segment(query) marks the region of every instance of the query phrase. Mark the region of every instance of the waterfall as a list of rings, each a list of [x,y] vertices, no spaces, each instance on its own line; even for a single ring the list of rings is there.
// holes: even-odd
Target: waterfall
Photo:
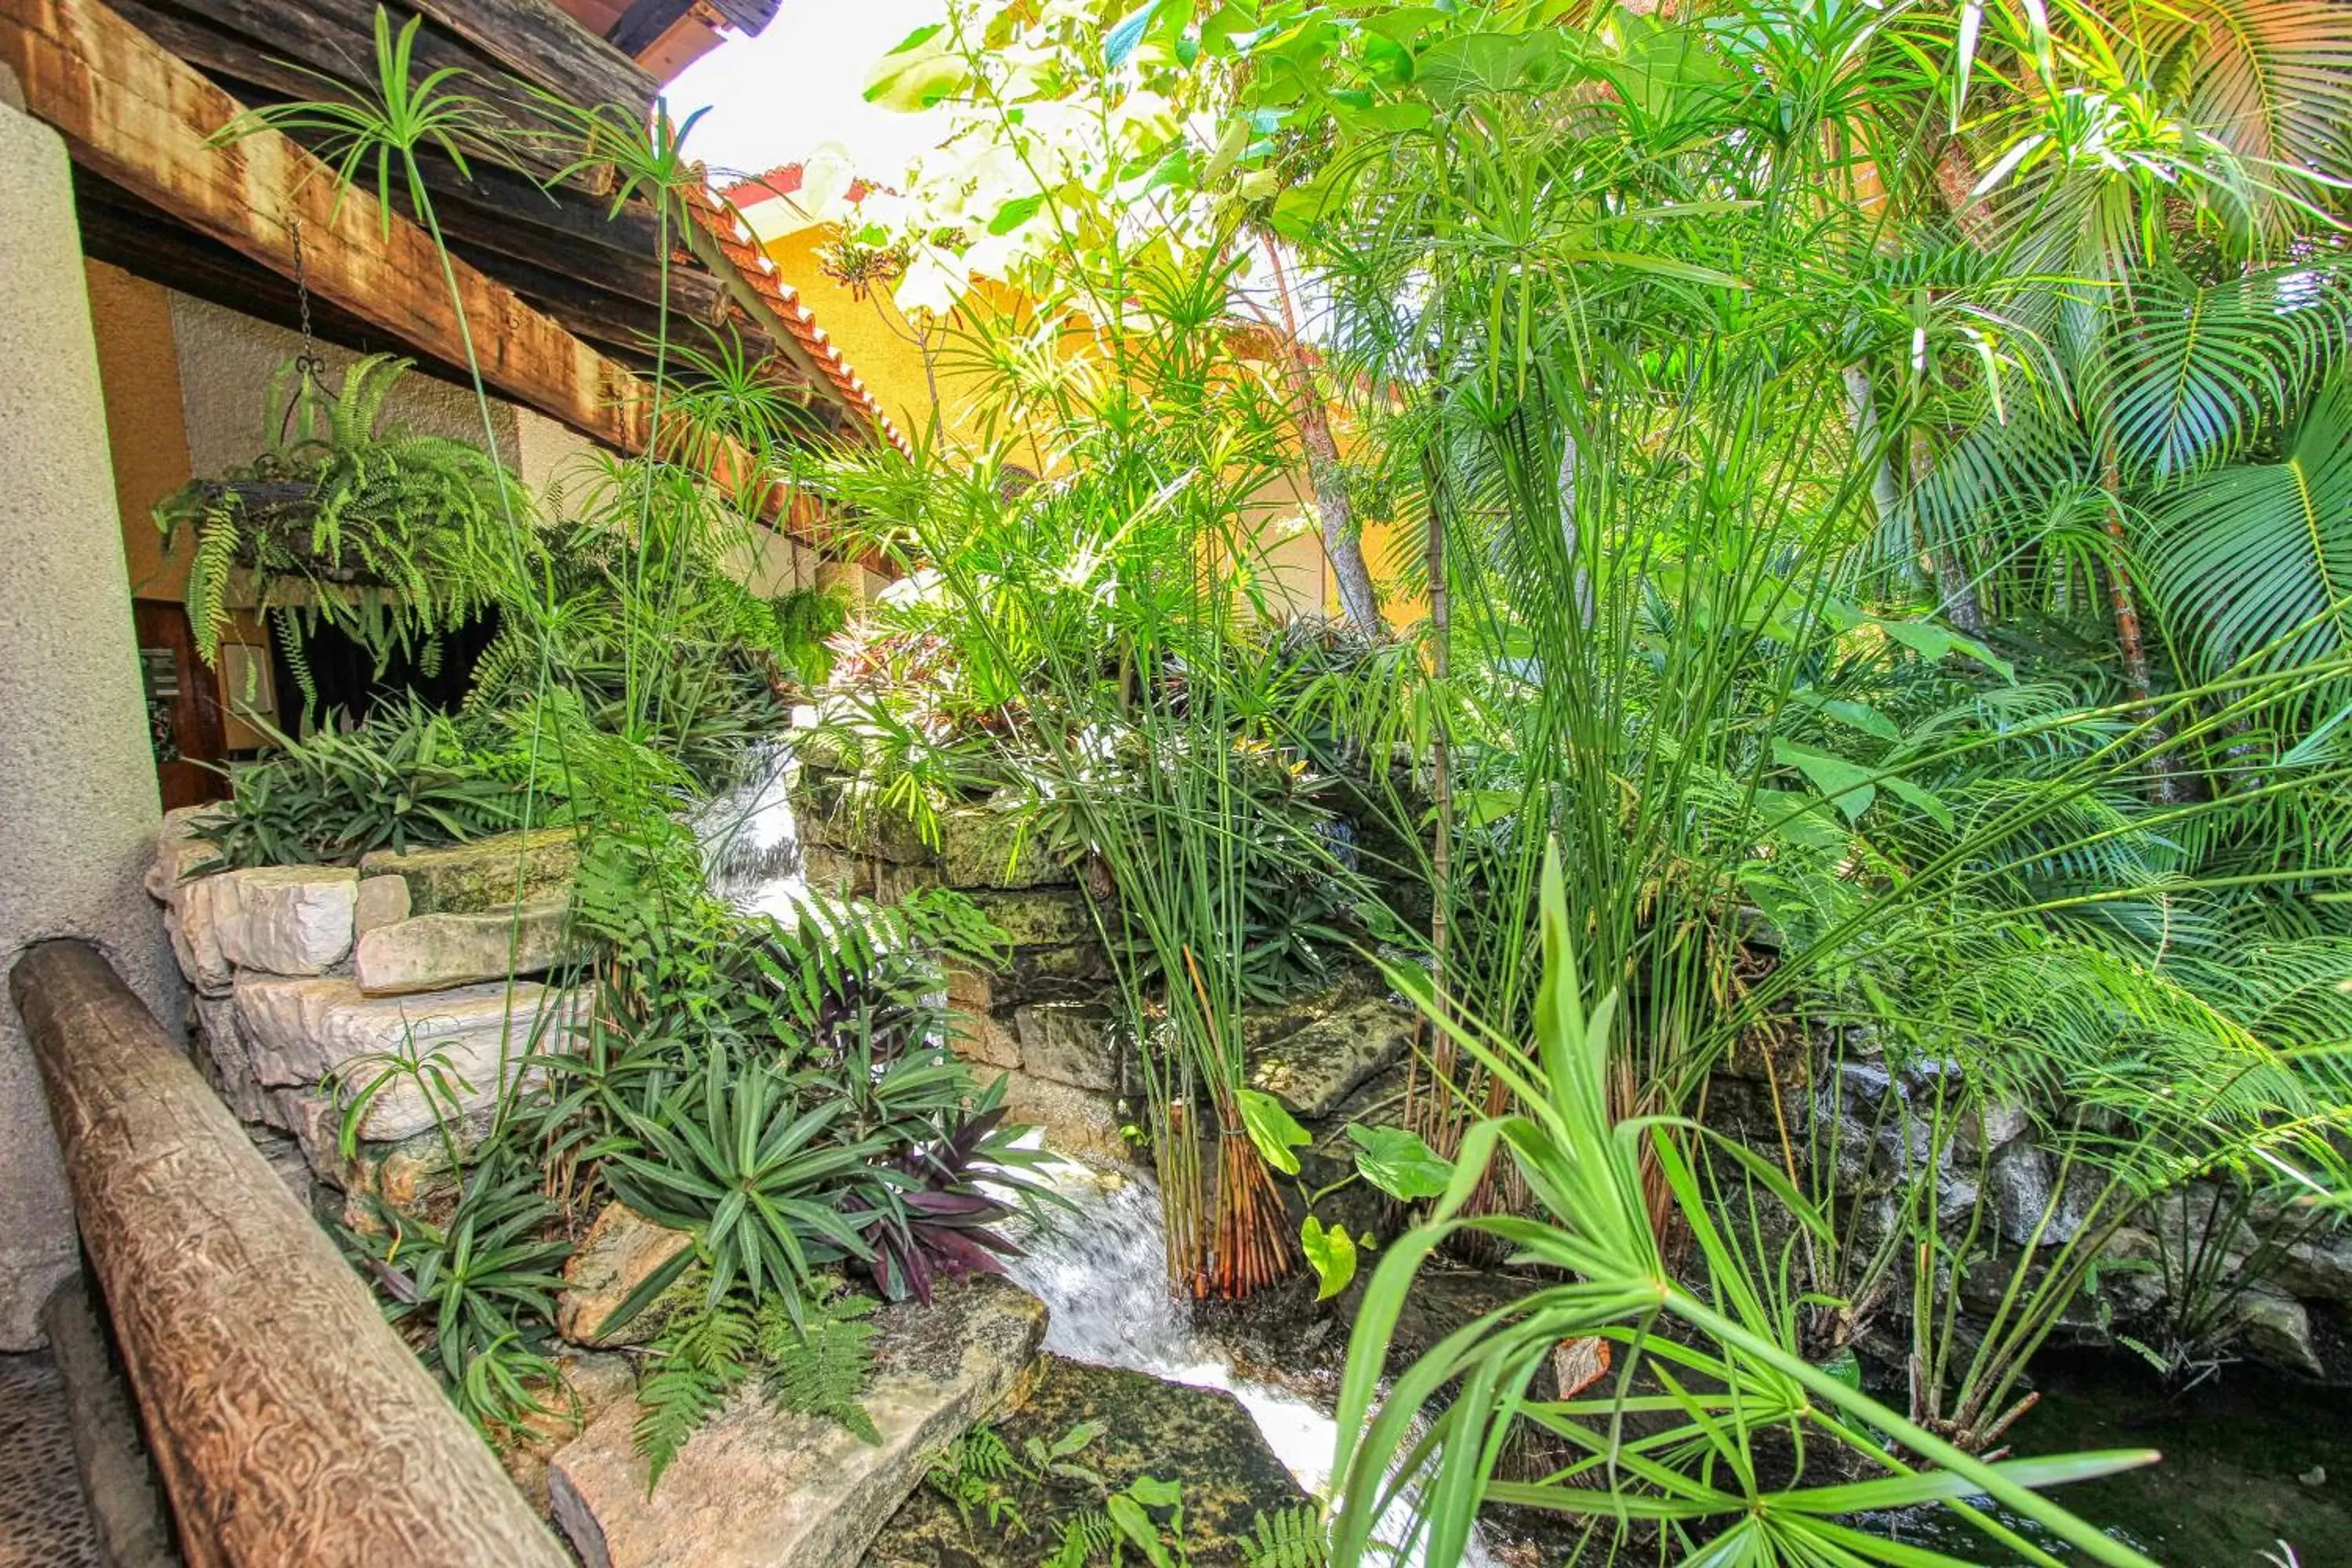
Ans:
[[[1044,1227],[1019,1237],[1026,1256],[1007,1261],[1008,1276],[1046,1303],[1050,1315],[1044,1348],[1073,1360],[1139,1371],[1169,1381],[1228,1391],[1244,1406],[1272,1450],[1306,1491],[1319,1498],[1328,1494],[1338,1427],[1330,1413],[1292,1391],[1240,1375],[1223,1349],[1199,1334],[1166,1281],[1160,1196],[1155,1182],[1142,1173],[1118,1174],[1057,1159],[1039,1177],[1075,1206],[1076,1213],[1055,1213]],[[1378,1539],[1393,1546],[1407,1531],[1412,1496],[1408,1493],[1375,1531]],[[1489,1568],[1492,1559],[1474,1538],[1463,1568]],[[1418,1565],[1418,1553],[1401,1560]]]
[[[794,768],[789,741],[772,741],[757,748],[742,783],[709,800],[697,815],[692,827],[703,848],[706,869],[713,892],[748,912],[788,915],[805,887],[800,847],[789,795]]]

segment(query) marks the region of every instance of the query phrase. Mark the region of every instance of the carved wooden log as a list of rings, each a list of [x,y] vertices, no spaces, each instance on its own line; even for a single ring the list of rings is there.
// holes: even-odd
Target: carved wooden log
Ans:
[[[30,948],[11,973],[11,991],[31,1040],[58,1136],[82,1237],[105,1297],[190,1564],[259,1568],[431,1564],[438,1568],[567,1568],[569,1559],[507,1479],[494,1458],[385,1321],[371,1294],[142,1005],[90,946],[58,940]]]

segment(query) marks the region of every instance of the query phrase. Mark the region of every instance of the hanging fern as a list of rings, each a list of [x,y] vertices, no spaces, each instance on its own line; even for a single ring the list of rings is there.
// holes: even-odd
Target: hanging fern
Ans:
[[[333,394],[306,376],[289,388],[284,369],[272,384],[268,427],[282,434],[254,463],[187,484],[156,506],[154,516],[171,549],[184,528],[197,535],[185,596],[200,654],[210,664],[230,623],[230,596],[237,572],[249,573],[254,608],[265,612],[299,605],[313,622],[334,626],[365,646],[382,666],[394,652],[463,624],[496,599],[514,552],[508,524],[524,518],[528,503],[520,487],[488,454],[461,441],[380,426],[387,400],[412,362],[378,355],[354,362]]]

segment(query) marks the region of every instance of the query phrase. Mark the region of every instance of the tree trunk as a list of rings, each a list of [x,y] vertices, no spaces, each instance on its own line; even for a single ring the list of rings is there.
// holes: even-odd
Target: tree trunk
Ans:
[[[1972,637],[1982,637],[1986,629],[1986,618],[1972,582],[1955,551],[1939,548],[1923,534],[1920,543],[1927,558],[1939,600],[1939,613],[1957,629]],[[1912,491],[1915,496],[1933,473],[1935,465],[1933,448],[1924,431],[1913,429],[1910,441],[1910,463]]]
[[[1344,614],[1360,630],[1377,635],[1383,629],[1377,594],[1365,563],[1343,470],[1324,401],[1314,384],[1285,271],[1275,242],[1269,235],[1263,239],[1284,321],[1279,353],[1302,447],[1306,455],[1322,542]]]
[[[1448,966],[1450,931],[1452,797],[1450,766],[1450,740],[1444,717],[1445,689],[1450,681],[1450,594],[1447,584],[1444,509],[1440,501],[1441,481],[1438,461],[1426,454],[1423,458],[1427,507],[1426,565],[1429,581],[1430,663],[1433,695],[1430,748],[1432,807],[1433,824],[1431,885],[1432,1009],[1439,1021],[1448,1016]],[[1430,1093],[1423,1107],[1421,1132],[1432,1147],[1451,1154],[1452,1099],[1456,1052],[1450,1035],[1441,1026],[1433,1031]]]
[[[2148,721],[2149,757],[2150,801],[2158,806],[2183,804],[2190,795],[2175,756],[2167,747],[2169,733],[2155,718],[2152,668],[2133,584],[2126,563],[2128,543],[2116,495],[2120,477],[2112,449],[2104,456],[2103,475],[2109,495],[2103,525],[2115,551],[2106,565],[2110,605],[2115,623],[2121,676],[2128,698]]]

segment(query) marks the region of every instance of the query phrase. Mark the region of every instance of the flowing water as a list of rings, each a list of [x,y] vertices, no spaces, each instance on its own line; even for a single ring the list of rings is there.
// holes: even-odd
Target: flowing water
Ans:
[[[1226,1351],[1194,1329],[1187,1310],[1168,1288],[1160,1193],[1149,1175],[1108,1173],[1076,1163],[1055,1161],[1040,1174],[1076,1212],[1056,1214],[1050,1226],[1020,1238],[1027,1256],[1009,1262],[1008,1274],[1050,1308],[1045,1349],[1068,1359],[1139,1371],[1165,1380],[1231,1392],[1250,1414],[1268,1446],[1306,1491],[1319,1497],[1328,1493],[1338,1428],[1330,1414],[1318,1404],[1289,1389],[1254,1380],[1239,1372]],[[1375,1533],[1391,1545],[1401,1539],[1409,1521],[1402,1501]],[[1463,1563],[1486,1568],[1492,1559],[1475,1541]]]

